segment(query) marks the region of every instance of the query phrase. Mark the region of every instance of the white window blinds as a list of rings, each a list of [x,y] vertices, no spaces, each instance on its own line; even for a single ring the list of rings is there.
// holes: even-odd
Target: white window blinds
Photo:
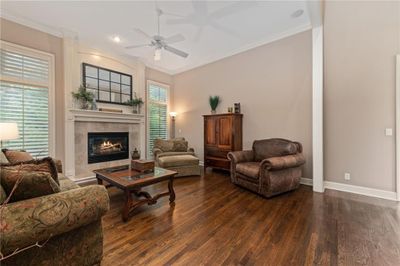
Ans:
[[[35,157],[44,157],[49,155],[49,92],[50,84],[49,75],[50,59],[43,58],[42,54],[35,57],[29,49],[26,55],[20,47],[15,51],[11,48],[7,49],[8,45],[2,45],[0,52],[0,122],[17,122],[19,130],[20,139],[7,141],[3,144],[3,148],[18,149],[23,149],[29,152]]]
[[[148,90],[148,121],[149,125],[148,140],[148,154],[152,155],[154,144],[154,139],[167,139],[168,137],[168,88],[155,84],[149,83]]]

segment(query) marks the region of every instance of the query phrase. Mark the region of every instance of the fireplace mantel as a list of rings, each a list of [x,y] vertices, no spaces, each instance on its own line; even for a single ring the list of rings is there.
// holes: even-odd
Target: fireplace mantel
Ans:
[[[111,112],[106,112],[93,110],[71,109],[69,109],[70,115],[67,119],[71,121],[90,122],[97,122],[120,123],[125,123],[136,124],[144,122],[144,115],[140,114],[119,113]]]

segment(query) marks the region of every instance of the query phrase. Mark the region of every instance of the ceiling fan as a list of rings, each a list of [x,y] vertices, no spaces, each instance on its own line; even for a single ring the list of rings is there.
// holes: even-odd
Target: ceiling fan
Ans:
[[[157,35],[151,36],[143,31],[139,29],[135,28],[134,30],[141,35],[150,41],[150,43],[146,44],[133,45],[125,47],[126,49],[130,49],[142,47],[146,47],[146,46],[155,48],[154,59],[155,61],[159,61],[161,58],[161,53],[162,49],[163,49],[176,55],[186,58],[189,54],[180,50],[170,46],[170,44],[180,42],[186,39],[184,37],[182,34],[177,34],[167,38],[161,36],[160,31],[160,17],[163,13],[162,9],[156,8],[157,16]]]

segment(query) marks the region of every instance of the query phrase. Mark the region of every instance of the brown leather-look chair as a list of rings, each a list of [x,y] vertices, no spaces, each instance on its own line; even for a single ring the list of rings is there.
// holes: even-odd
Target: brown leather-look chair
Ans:
[[[239,185],[259,194],[266,197],[271,197],[298,188],[300,183],[300,179],[302,176],[302,165],[306,162],[302,152],[302,145],[298,142],[294,142],[286,139],[272,138],[274,139],[257,140],[253,142],[252,150],[229,152],[227,156],[231,163],[231,179],[232,183]]]

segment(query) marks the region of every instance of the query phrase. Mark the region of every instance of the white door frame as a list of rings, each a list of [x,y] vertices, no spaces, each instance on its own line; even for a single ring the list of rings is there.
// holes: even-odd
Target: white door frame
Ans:
[[[397,201],[400,201],[400,54],[396,56],[396,185]]]

